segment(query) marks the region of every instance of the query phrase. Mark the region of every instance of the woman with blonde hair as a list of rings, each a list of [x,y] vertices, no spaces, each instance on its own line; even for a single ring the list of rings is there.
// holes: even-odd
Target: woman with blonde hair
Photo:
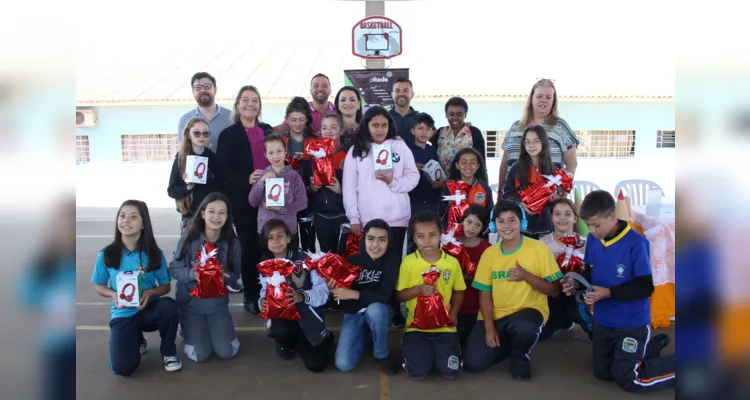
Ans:
[[[176,201],[177,210],[182,215],[181,226],[181,236],[185,233],[189,220],[194,214],[205,197],[212,192],[219,192],[223,190],[223,183],[220,178],[219,169],[216,156],[209,148],[212,133],[207,122],[200,117],[193,117],[187,123],[183,131],[179,150],[174,159],[168,186],[168,195]],[[208,158],[206,184],[186,183],[189,174],[201,171],[186,171],[187,159],[188,155],[194,155]]]
[[[579,142],[572,130],[564,119],[560,118],[558,112],[558,99],[553,79],[540,79],[533,86],[526,102],[522,119],[514,122],[510,128],[502,143],[503,156],[500,167],[499,176],[499,187],[502,188],[505,184],[510,167],[518,161],[520,153],[524,131],[530,126],[541,125],[547,134],[549,141],[549,151],[555,168],[562,168],[574,175],[577,168],[576,148]]]

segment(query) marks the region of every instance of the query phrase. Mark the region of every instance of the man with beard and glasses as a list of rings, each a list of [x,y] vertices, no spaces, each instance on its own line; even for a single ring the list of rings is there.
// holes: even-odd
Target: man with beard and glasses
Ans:
[[[336,113],[336,109],[334,104],[328,101],[332,92],[329,78],[322,73],[318,73],[311,79],[310,93],[312,97],[313,101],[309,102],[310,110],[313,120],[312,126],[313,132],[316,136],[320,136],[320,131],[321,121],[324,115]],[[289,126],[286,120],[274,127],[274,131],[281,134],[286,134],[289,130]]]
[[[414,144],[414,136],[411,131],[414,126],[414,118],[419,112],[412,107],[410,103],[414,95],[412,82],[406,78],[398,78],[395,82],[393,86],[391,95],[395,104],[389,111],[394,121],[397,134],[400,137],[408,144]]]
[[[217,90],[215,78],[206,72],[199,72],[194,74],[191,80],[191,85],[194,97],[198,105],[196,108],[186,113],[180,118],[178,126],[178,145],[182,139],[181,134],[189,120],[194,117],[200,117],[206,120],[209,124],[210,136],[210,148],[213,152],[217,152],[219,136],[224,129],[233,124],[231,117],[231,110],[215,104],[215,98]]]

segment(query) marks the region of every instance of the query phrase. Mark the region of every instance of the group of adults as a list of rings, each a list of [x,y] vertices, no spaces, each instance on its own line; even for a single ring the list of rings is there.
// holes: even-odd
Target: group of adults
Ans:
[[[247,200],[254,172],[264,166],[263,140],[266,135],[276,132],[282,134],[289,132],[289,120],[273,126],[262,122],[262,95],[255,86],[247,85],[238,90],[231,110],[216,104],[217,82],[208,72],[198,72],[191,79],[190,84],[197,106],[183,115],[178,124],[178,142],[183,139],[181,134],[190,118],[199,117],[208,122],[210,133],[210,148],[214,149],[225,173],[225,192],[230,201],[234,217],[234,225],[242,246],[242,281],[245,285],[245,309],[257,314],[257,301],[260,288],[255,268],[257,252],[253,250],[258,244],[257,210],[249,205]],[[498,186],[502,192],[510,166],[518,160],[524,129],[532,125],[541,125],[548,132],[549,149],[554,165],[574,174],[577,166],[576,149],[579,142],[568,125],[558,114],[558,99],[553,80],[541,79],[533,85],[523,110],[522,118],[512,124],[502,143],[503,155],[499,173]],[[332,113],[339,114],[344,122],[343,142],[355,133],[363,116],[362,96],[358,88],[344,85],[336,94],[333,103],[329,101],[332,94],[331,82],[325,74],[317,74],[311,79],[309,108],[313,133],[318,134],[323,116]],[[486,160],[486,143],[482,131],[467,121],[469,106],[462,97],[452,97],[446,103],[444,109],[447,124],[436,130],[430,143],[437,145],[441,164],[445,164],[442,159],[451,160],[460,149],[467,147],[475,148]],[[389,110],[398,136],[408,143],[414,142],[414,137],[411,131],[417,111],[411,104],[416,92],[410,79],[397,79],[393,85],[391,94],[394,104]],[[219,137],[223,137],[222,151],[219,151]]]

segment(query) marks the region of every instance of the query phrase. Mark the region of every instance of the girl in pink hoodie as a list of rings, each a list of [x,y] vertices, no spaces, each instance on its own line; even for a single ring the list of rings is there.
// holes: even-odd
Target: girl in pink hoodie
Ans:
[[[357,236],[361,235],[361,227],[374,219],[382,219],[388,223],[391,228],[395,244],[388,247],[395,250],[399,256],[402,255],[406,232],[411,215],[409,192],[417,186],[420,176],[410,149],[404,141],[397,137],[394,122],[389,113],[381,107],[371,107],[365,114],[352,140],[353,144],[344,161],[343,184],[343,200],[346,213],[351,225],[351,233]],[[373,151],[374,145],[390,144],[392,169],[375,171],[376,156]]]

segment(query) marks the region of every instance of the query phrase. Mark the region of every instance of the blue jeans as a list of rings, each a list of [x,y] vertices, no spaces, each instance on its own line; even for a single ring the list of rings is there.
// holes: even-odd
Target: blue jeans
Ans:
[[[389,305],[381,303],[371,303],[364,312],[344,315],[338,344],[335,354],[335,366],[342,372],[353,370],[359,363],[364,352],[368,330],[372,333],[374,348],[374,355],[376,359],[388,358],[389,354],[387,338],[388,326],[394,312]]]

